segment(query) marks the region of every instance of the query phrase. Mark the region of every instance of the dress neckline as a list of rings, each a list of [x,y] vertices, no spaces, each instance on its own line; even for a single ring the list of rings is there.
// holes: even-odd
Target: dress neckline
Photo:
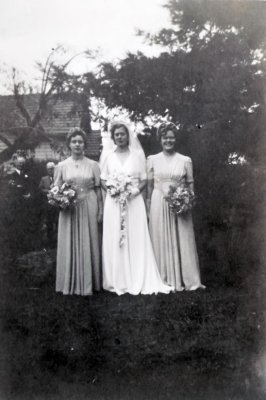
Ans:
[[[169,160],[169,161],[173,160],[177,157],[178,153],[176,152],[174,152],[174,153],[170,155],[166,155],[165,153],[161,152],[162,155],[165,160]]]
[[[75,160],[75,159],[72,158],[72,155],[70,158],[72,164],[75,168],[76,169],[80,168],[82,165],[85,159],[85,156],[84,156],[80,159]]]
[[[130,150],[129,149],[127,157],[125,158],[124,162],[122,162],[118,155],[117,151],[114,151],[114,153],[116,156],[116,157],[118,160],[121,166],[121,167],[125,167],[124,166],[127,162],[131,154]]]

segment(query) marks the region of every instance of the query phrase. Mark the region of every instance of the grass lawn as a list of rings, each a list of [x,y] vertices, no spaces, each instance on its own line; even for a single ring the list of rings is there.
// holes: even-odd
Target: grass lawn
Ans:
[[[65,296],[54,292],[55,272],[54,254],[31,254],[17,261],[10,256],[2,257],[1,264],[1,400],[82,399],[109,400],[160,400],[175,399],[182,400],[266,399],[266,351],[264,343],[265,331],[265,304],[266,274],[260,272],[245,280],[238,286],[221,284],[209,278],[206,291],[187,292],[164,295],[141,296],[117,295],[104,292],[89,297]]]

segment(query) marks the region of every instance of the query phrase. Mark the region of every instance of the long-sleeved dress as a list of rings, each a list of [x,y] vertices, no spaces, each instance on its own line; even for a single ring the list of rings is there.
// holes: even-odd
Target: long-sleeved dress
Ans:
[[[149,294],[161,292],[168,293],[172,289],[162,282],[155,259],[148,229],[147,218],[143,196],[139,195],[133,198],[128,200],[126,216],[126,237],[123,246],[119,246],[120,230],[120,208],[118,202],[107,193],[104,208],[103,231],[103,289],[114,292],[120,295],[125,293],[129,293],[134,295],[141,294]],[[110,175],[119,174],[130,175],[136,183],[146,178],[146,169],[145,162],[139,157],[137,153],[131,150],[129,155],[125,162],[122,164],[115,151],[111,152],[107,157],[102,167],[101,176],[102,180],[107,180]]]
[[[95,188],[100,186],[100,171],[96,162],[85,157],[77,162],[70,157],[59,163],[55,170],[54,185],[59,187],[65,182],[69,183],[75,186],[78,194],[77,201],[73,208],[60,211],[58,227],[57,262],[56,277],[56,291],[66,294],[88,295],[92,294],[93,290],[100,290],[100,268],[99,245],[97,213],[98,215],[98,203]]]
[[[162,279],[168,284],[174,286],[177,291],[185,290],[193,290],[204,287],[201,283],[199,265],[194,233],[192,217],[190,212],[184,215],[177,216],[171,212],[167,202],[164,198],[168,191],[170,185],[176,185],[186,183],[193,184],[193,177],[192,162],[190,158],[178,153],[170,156],[165,156],[162,152],[148,158],[147,171],[149,180],[153,180],[154,184],[151,200],[149,224],[151,238],[156,259]]]

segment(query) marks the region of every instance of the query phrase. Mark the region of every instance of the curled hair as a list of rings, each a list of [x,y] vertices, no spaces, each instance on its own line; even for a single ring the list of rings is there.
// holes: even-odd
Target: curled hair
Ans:
[[[168,123],[162,123],[159,127],[157,131],[157,137],[159,141],[160,141],[163,136],[165,136],[168,131],[172,131],[174,133],[176,141],[179,137],[179,133],[177,128],[175,124],[171,122],[166,122]]]
[[[87,138],[86,134],[81,128],[77,127],[73,127],[72,129],[71,127],[67,134],[66,141],[68,148],[69,148],[71,140],[73,137],[80,136],[83,138],[85,149],[87,146]]]
[[[18,150],[14,153],[13,154],[11,158],[12,158],[12,161],[16,160],[18,158],[25,158],[23,159],[27,160],[27,154],[25,150]]]
[[[110,131],[112,140],[114,141],[114,134],[116,130],[120,128],[124,128],[126,132],[128,137],[128,142],[129,140],[129,132],[128,128],[124,123],[116,122],[112,124]]]

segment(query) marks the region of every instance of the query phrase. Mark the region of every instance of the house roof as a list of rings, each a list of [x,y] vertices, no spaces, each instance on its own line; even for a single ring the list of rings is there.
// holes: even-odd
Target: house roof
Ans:
[[[66,134],[71,127],[79,126],[82,113],[82,111],[73,98],[65,96],[56,100],[53,99],[49,101],[47,110],[41,121],[41,125],[48,136],[57,140],[65,140]],[[17,107],[13,96],[0,96],[0,131],[2,135],[6,137],[9,141],[13,142],[16,137],[16,130],[27,126],[26,122]],[[89,155],[96,159],[99,156],[101,139],[100,130],[92,131],[88,136],[88,151]],[[24,103],[31,117],[34,116],[38,108],[40,94],[29,94],[24,96]],[[0,152],[6,148],[6,146],[0,139]]]

